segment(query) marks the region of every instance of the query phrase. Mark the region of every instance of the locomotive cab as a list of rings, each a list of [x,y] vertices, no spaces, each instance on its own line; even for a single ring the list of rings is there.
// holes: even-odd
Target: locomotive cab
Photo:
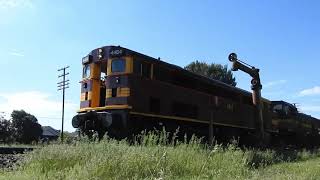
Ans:
[[[320,132],[317,125],[318,120],[308,115],[299,112],[295,105],[282,101],[272,101],[271,110],[273,114],[272,123],[274,129],[277,129],[283,141],[284,141],[288,144],[294,144],[298,142],[298,144],[303,145],[317,144],[316,138]]]
[[[289,134],[293,134],[297,132],[301,123],[301,122],[298,117],[298,112],[297,108],[293,105],[289,103],[282,101],[272,101],[271,112],[272,110],[273,116],[272,121],[273,127],[274,129],[278,129],[281,133]]]
[[[293,105],[283,101],[272,101],[271,109],[274,114],[275,112],[275,116],[279,117],[277,118],[287,119],[293,116],[296,116],[298,112],[296,107]]]
[[[105,47],[94,50],[88,55],[82,59],[83,71],[82,80],[80,81],[81,85],[80,109],[77,115],[73,117],[72,124],[74,128],[79,128],[87,135],[91,136],[94,131],[98,131],[99,137],[103,136],[107,129],[112,125],[123,126],[123,122],[119,123],[114,121],[125,121],[126,117],[126,109],[129,109],[129,100],[130,92],[128,76],[132,71],[132,58],[122,52],[121,48],[110,46],[109,47]]]

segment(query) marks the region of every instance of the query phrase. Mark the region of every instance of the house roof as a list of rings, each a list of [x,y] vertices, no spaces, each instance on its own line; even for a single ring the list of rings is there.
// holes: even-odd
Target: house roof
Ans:
[[[42,130],[43,130],[42,136],[59,136],[60,132],[60,131],[55,129],[50,126],[42,126]]]

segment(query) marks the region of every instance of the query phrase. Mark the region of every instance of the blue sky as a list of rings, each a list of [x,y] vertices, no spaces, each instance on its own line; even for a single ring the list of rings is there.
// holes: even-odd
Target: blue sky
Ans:
[[[264,86],[262,93],[264,97],[273,100],[284,100],[298,104],[299,109],[320,118],[320,86],[319,71],[320,61],[317,56],[320,51],[320,20],[319,1],[305,1],[287,0],[261,1],[255,0],[239,1],[233,0],[213,1],[150,1],[146,0],[126,1],[113,0],[107,1],[81,1],[17,0],[0,0],[0,64],[1,70],[0,83],[0,112],[10,113],[14,109],[24,109],[29,112],[35,114],[42,125],[50,125],[56,128],[60,128],[61,100],[61,93],[57,91],[56,86],[59,67],[70,65],[70,87],[67,91],[66,118],[65,129],[73,131],[70,121],[79,106],[81,69],[81,58],[93,49],[105,45],[119,45],[154,57],[158,57],[170,63],[183,66],[194,60],[225,64],[229,64],[227,57],[230,52],[236,52],[239,58],[261,69],[261,78]],[[250,79],[245,73],[235,72],[239,87],[250,91]]]

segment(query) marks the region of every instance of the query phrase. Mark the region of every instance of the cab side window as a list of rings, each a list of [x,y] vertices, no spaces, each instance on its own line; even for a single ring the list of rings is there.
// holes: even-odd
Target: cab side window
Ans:
[[[170,72],[167,68],[157,65],[153,65],[153,78],[157,80],[159,80],[165,82],[171,83],[171,79]]]
[[[140,75],[141,75],[141,62],[140,61],[135,59],[134,62],[134,66],[133,70],[135,74]]]
[[[148,63],[138,60],[134,60],[134,73],[145,78],[151,79],[149,78],[151,78],[151,65],[152,64]]]
[[[142,66],[142,76],[145,78],[150,78],[151,76],[151,64],[148,63],[144,63],[143,61],[141,68]]]

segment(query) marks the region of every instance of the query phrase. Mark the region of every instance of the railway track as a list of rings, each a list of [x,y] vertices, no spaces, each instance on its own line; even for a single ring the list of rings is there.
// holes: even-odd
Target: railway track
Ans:
[[[0,147],[0,154],[22,154],[29,151],[31,151],[35,148],[25,147]]]
[[[23,155],[26,151],[27,152],[34,150],[34,148],[26,147],[0,147],[0,169],[11,169],[18,165],[19,165],[19,163],[23,159]]]

